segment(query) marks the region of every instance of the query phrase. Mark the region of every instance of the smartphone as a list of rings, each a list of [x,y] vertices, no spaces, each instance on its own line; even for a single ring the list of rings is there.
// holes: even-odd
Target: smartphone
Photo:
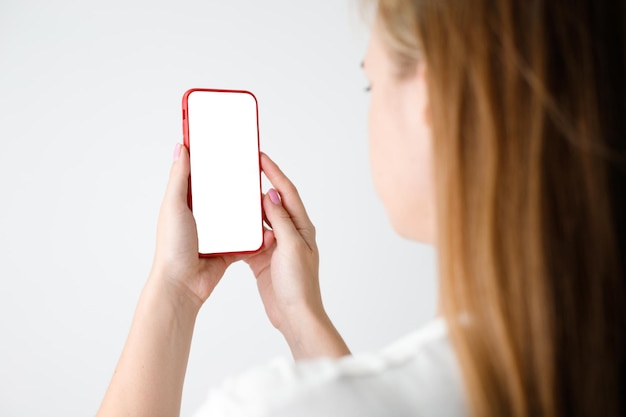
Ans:
[[[197,227],[199,256],[204,257],[218,255],[252,253],[260,250],[263,244],[263,226],[258,105],[256,97],[250,91],[194,88],[184,92],[182,103],[183,130],[184,142],[190,154],[190,172],[188,194],[188,204],[193,213]]]

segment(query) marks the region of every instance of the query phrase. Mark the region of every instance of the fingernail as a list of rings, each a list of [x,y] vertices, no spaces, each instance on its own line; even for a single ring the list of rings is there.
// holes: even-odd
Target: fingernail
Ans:
[[[180,155],[181,148],[181,144],[179,143],[178,142],[175,146],[173,153],[173,160],[178,160]]]
[[[277,191],[272,188],[273,189],[269,189],[268,194],[271,201],[275,204],[280,204],[280,198],[277,192]]]

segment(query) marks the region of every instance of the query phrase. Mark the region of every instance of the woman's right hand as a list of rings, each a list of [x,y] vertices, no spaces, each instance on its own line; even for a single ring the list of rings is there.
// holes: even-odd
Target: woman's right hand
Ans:
[[[248,263],[257,279],[257,284],[267,315],[271,322],[285,337],[296,359],[308,359],[321,356],[339,357],[350,353],[348,349],[326,314],[322,302],[319,284],[319,254],[315,239],[315,228],[308,216],[295,186],[266,154],[261,153],[261,168],[275,189],[271,189],[263,197],[263,206],[266,220],[272,229],[264,232],[264,247],[260,252],[244,257],[243,260]]]

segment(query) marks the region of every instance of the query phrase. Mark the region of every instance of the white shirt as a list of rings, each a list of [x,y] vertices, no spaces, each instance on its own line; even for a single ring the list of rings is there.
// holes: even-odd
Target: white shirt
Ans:
[[[284,358],[277,359],[268,364],[227,380],[219,387],[211,390],[204,406],[196,413],[195,417],[372,417],[436,416],[441,417],[460,417],[469,415],[464,401],[460,370],[448,336],[444,319],[438,318],[377,353],[355,355],[337,359],[321,359],[297,362]]]

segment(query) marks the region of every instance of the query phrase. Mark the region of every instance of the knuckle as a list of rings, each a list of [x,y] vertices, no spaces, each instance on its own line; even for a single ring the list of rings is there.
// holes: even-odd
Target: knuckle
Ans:
[[[278,210],[276,214],[276,217],[282,220],[290,220],[290,217],[288,213],[284,210]]]
[[[287,181],[285,187],[285,191],[290,195],[291,195],[295,196],[299,198],[299,193],[297,188],[291,181]]]

